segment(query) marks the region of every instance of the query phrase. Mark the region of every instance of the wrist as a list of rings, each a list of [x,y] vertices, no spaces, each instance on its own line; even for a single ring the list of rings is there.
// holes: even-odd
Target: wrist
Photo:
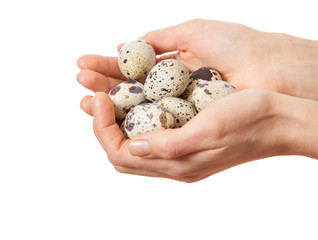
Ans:
[[[318,100],[318,95],[316,94],[318,91],[318,41],[304,39],[284,34],[272,34],[270,37],[271,41],[270,54],[271,64],[274,76],[277,84],[277,88],[280,93],[282,93],[294,96]]]
[[[280,143],[280,155],[301,155],[318,159],[318,102],[312,100],[294,97],[277,93],[276,103],[274,109],[275,112],[279,118],[278,125],[276,125],[277,139]]]

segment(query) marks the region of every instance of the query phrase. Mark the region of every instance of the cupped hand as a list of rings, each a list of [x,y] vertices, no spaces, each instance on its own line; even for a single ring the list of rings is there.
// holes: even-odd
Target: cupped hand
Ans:
[[[224,79],[239,89],[254,88],[261,88],[296,96],[318,100],[317,94],[318,88],[318,68],[317,64],[318,52],[317,42],[298,38],[283,34],[261,32],[239,24],[208,20],[196,19],[171,27],[150,32],[141,37],[153,46],[157,55],[171,53],[166,55],[158,57],[158,61],[167,58],[173,58],[182,61],[191,72],[201,67],[213,67],[220,71]],[[78,61],[78,65],[82,70],[77,77],[78,81],[85,87],[95,92],[100,91],[108,92],[112,88],[125,79],[118,68],[117,57],[107,57],[96,55],[84,55]],[[92,114],[89,102],[90,96],[85,96],[80,104],[85,113]],[[120,43],[118,50],[122,47]]]
[[[119,172],[148,176],[168,178],[186,182],[194,182],[231,167],[253,160],[277,155],[294,153],[297,148],[292,140],[294,136],[293,130],[298,127],[293,118],[288,112],[281,111],[282,106],[278,106],[283,95],[269,91],[249,88],[215,101],[209,105],[189,122],[181,128],[177,129],[159,130],[139,135],[132,139],[126,139],[116,123],[114,114],[113,105],[108,95],[99,91],[92,100],[94,116],[94,131],[101,145],[107,154],[110,161]]]
[[[251,29],[243,25],[209,20],[192,20],[182,24],[148,33],[140,38],[148,41],[154,48],[157,55],[166,54],[158,57],[158,61],[168,58],[174,58],[183,62],[191,72],[201,67],[213,67],[220,71],[224,79],[230,82],[239,89],[254,87],[269,89],[276,91],[278,87],[271,68],[266,66],[270,65],[270,60],[268,43],[267,38],[264,38],[262,33]],[[84,55],[78,61],[78,65],[82,70],[77,77],[78,81],[85,87],[93,91],[103,91],[107,93],[110,89],[118,84],[125,79],[118,69],[117,57],[105,57],[97,55]],[[84,111],[91,115],[91,110],[89,102],[90,96],[86,96],[81,102],[81,106]],[[123,45],[119,44],[118,52]]]
[[[283,154],[306,154],[314,157],[318,157],[316,142],[304,143],[310,139],[315,139],[318,134],[314,126],[307,123],[315,122],[308,112],[316,112],[317,106],[315,101],[309,103],[314,106],[307,112],[298,112],[309,104],[297,104],[306,100],[291,97],[278,93],[283,93],[306,98],[317,99],[318,85],[315,62],[317,48],[312,49],[316,43],[286,35],[260,32],[239,24],[205,20],[193,20],[182,24],[164,29],[150,32],[141,37],[152,45],[158,55],[168,53],[158,57],[158,61],[167,58],[174,58],[181,61],[192,71],[205,66],[214,67],[220,71],[224,79],[242,91],[213,102],[182,128],[151,132],[126,140],[115,120],[113,104],[106,93],[125,79],[118,69],[117,57],[107,57],[96,55],[85,55],[78,60],[78,66],[82,69],[77,78],[82,85],[96,93],[95,97],[87,96],[82,99],[81,106],[86,113],[94,116],[94,132],[111,162],[119,172],[159,177],[165,177],[187,182],[197,181],[220,171],[242,163],[265,157]],[[245,88],[261,88],[273,91],[249,89]],[[287,111],[292,107],[294,111]]]

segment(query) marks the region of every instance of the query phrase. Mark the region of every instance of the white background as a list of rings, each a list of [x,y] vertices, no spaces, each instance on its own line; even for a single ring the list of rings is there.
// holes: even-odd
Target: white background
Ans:
[[[119,174],[115,171],[95,138],[92,129],[92,118],[80,111],[79,102],[83,96],[91,93],[78,84],[75,77],[79,70],[76,65],[77,58],[88,53],[117,56],[116,45],[139,37],[148,31],[177,24],[197,17],[242,23],[260,30],[282,32],[318,40],[318,16],[314,1],[249,1],[245,0],[219,1],[175,1],[171,0],[151,1],[116,0],[64,1],[9,0],[0,2],[0,102],[1,106],[0,131],[0,240],[23,239],[109,239],[114,240],[139,239],[254,239],[318,239],[318,161],[301,157],[280,157],[252,162],[224,171],[197,183],[189,184],[163,179],[157,179]]]

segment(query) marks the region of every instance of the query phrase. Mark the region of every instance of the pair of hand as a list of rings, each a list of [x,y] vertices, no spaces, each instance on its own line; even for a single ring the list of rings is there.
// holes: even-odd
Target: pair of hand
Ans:
[[[94,116],[94,132],[116,170],[120,172],[148,176],[169,178],[186,182],[198,181],[215,173],[242,163],[271,156],[286,154],[300,154],[314,157],[318,157],[316,143],[307,139],[316,139],[317,130],[318,102],[306,98],[318,99],[318,81],[314,81],[318,75],[317,67],[312,62],[318,55],[315,54],[317,42],[297,38],[286,35],[260,32],[242,25],[208,20],[193,20],[182,24],[161,30],[149,32],[141,38],[151,44],[158,55],[169,52],[178,51],[158,58],[158,62],[164,58],[174,58],[183,62],[191,72],[203,66],[214,67],[220,71],[224,79],[234,85],[241,91],[211,103],[193,119],[181,128],[148,132],[129,140],[125,138],[116,122],[112,102],[106,93],[125,79],[119,71],[116,57],[106,57],[95,55],[84,55],[78,61],[78,66],[82,69],[76,78],[85,87],[95,92],[95,96],[85,96],[81,102],[81,108],[88,114]],[[118,51],[123,46],[119,44]],[[302,54],[302,58],[297,57]]]

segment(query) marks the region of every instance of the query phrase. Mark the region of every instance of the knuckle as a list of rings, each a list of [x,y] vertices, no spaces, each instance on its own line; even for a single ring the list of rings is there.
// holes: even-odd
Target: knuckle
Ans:
[[[115,155],[117,154],[111,154],[113,155],[108,155],[108,159],[110,162],[111,163],[115,166],[120,167],[126,167],[126,163],[125,163],[124,159],[119,156]]]
[[[176,145],[170,140],[164,139],[162,144],[163,148],[161,150],[162,157],[165,159],[174,159],[177,155],[176,149]]]
[[[193,19],[187,22],[192,25],[192,24],[195,25],[201,24],[204,19],[200,18],[195,18]]]
[[[142,38],[148,39],[150,35],[151,36],[152,36],[158,31],[154,30],[152,30],[150,31],[145,34],[144,34]]]
[[[116,158],[112,156],[108,156],[108,158],[109,162],[113,164],[115,166],[119,166],[117,162],[118,162]]]
[[[117,165],[113,165],[115,170],[120,173],[123,173],[123,168]]]
[[[193,174],[191,175],[185,175],[179,178],[179,182],[180,181],[187,183],[194,183],[199,181],[205,178],[197,174]]]
[[[183,164],[181,163],[176,164],[173,168],[174,169],[171,169],[170,175],[174,178],[179,179],[183,179],[187,177],[187,174],[191,171],[189,171],[188,167],[187,167]]]
[[[194,178],[190,177],[184,177],[184,179],[183,177],[181,181],[187,183],[193,183],[199,181]]]
[[[127,168],[121,166],[115,165],[114,166],[115,170],[120,173],[128,173],[128,172]]]

